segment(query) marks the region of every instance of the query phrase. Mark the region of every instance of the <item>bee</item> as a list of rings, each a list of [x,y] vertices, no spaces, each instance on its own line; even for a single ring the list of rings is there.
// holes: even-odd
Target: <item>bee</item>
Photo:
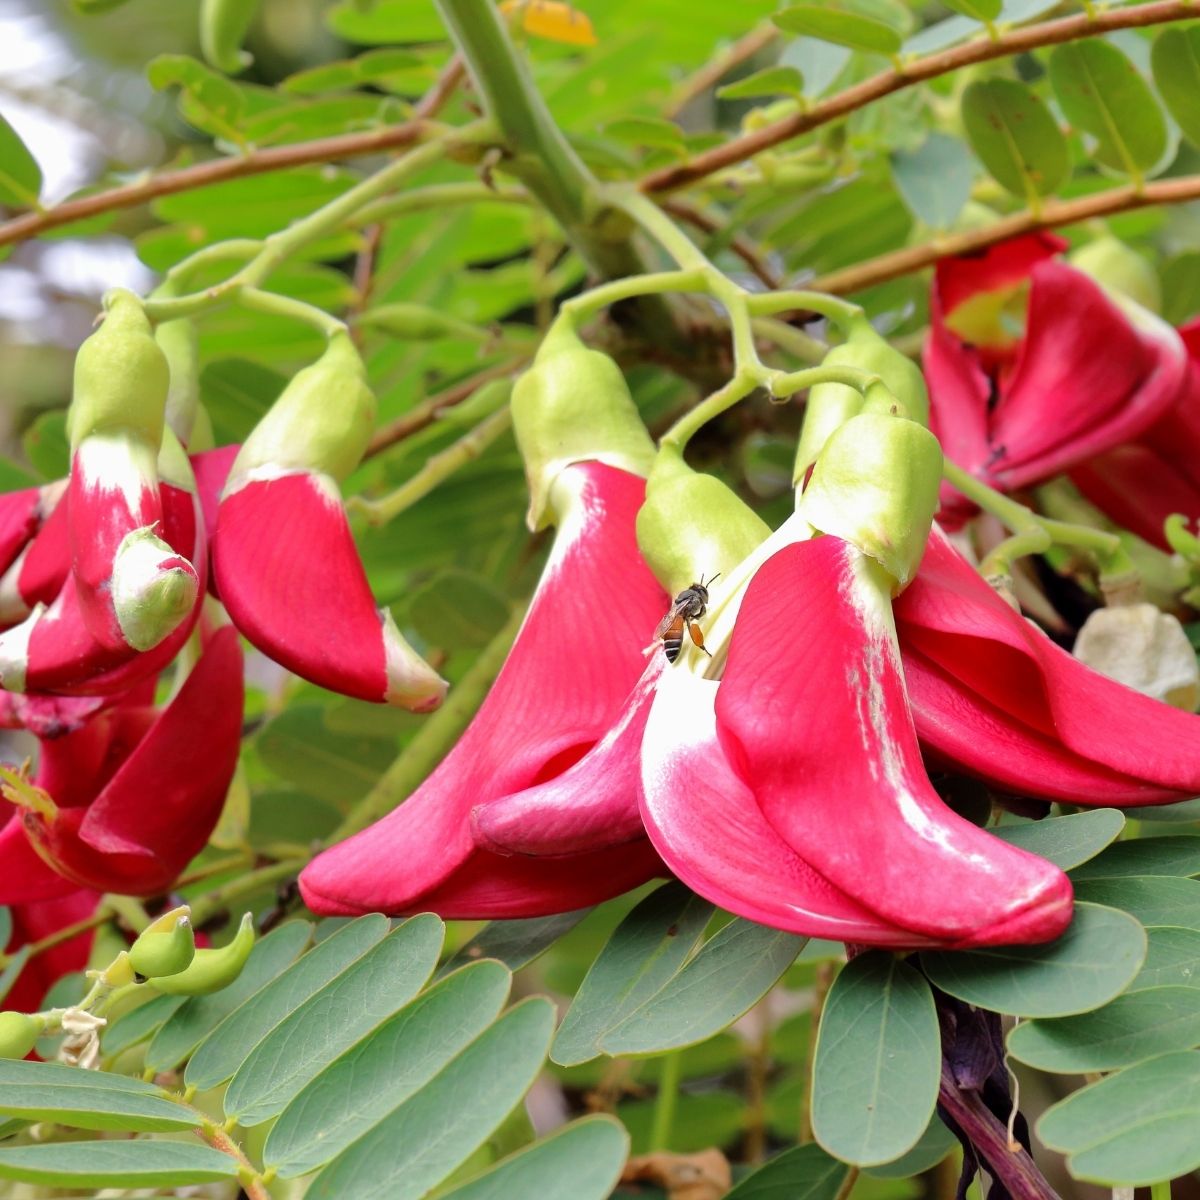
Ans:
[[[674,663],[680,654],[685,627],[695,645],[711,657],[711,653],[705,648],[702,631],[693,623],[705,615],[709,597],[708,586],[719,577],[719,572],[705,583],[704,578],[681,591],[675,598],[669,610],[657,627],[654,638],[662,641],[665,655],[669,663]]]

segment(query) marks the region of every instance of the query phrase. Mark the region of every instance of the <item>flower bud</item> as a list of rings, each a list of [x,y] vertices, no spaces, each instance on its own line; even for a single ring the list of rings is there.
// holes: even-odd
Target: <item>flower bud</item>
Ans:
[[[837,535],[880,563],[902,588],[916,575],[937,505],[943,458],[936,438],[915,420],[872,410],[853,417],[830,435],[813,469],[812,476],[796,507],[799,516],[821,532]]]
[[[178,974],[187,968],[196,953],[194,933],[191,922],[189,906],[183,905],[159,917],[140,934],[129,951],[130,962],[139,976],[150,979]]]
[[[347,332],[334,332],[322,357],[298,372],[247,438],[230,471],[225,494],[229,495],[251,479],[274,477],[293,471],[309,471],[327,474],[340,483],[358,466],[371,435],[376,412],[376,401],[370,389],[363,363]]]
[[[215,949],[198,949],[186,969],[176,974],[151,978],[150,982],[157,991],[173,995],[200,995],[217,991],[229,985],[239,976],[254,945],[255,935],[251,913],[245,913],[235,936],[226,946]]]
[[[847,385],[834,382],[815,384],[810,390],[806,401],[804,419],[797,447],[792,484],[801,487],[809,469],[816,461],[827,440],[836,429],[862,410],[864,399],[862,393]]]
[[[26,1057],[34,1047],[46,1024],[44,1017],[12,1011],[1,1011],[0,1016],[0,1058],[19,1059]]]
[[[106,314],[100,327],[85,340],[76,356],[72,402],[67,418],[72,451],[87,437],[97,433],[132,433],[155,452],[161,440],[170,378],[167,360],[154,337],[140,300],[129,291],[117,290],[106,296]]]
[[[1160,313],[1162,308],[1161,287],[1157,272],[1148,261],[1129,246],[1111,235],[1106,235],[1083,245],[1068,256],[1068,261],[1079,270],[1089,275],[1105,287],[1119,293],[1152,312]]]
[[[113,608],[124,642],[136,650],[144,652],[156,646],[177,629],[193,610],[199,591],[199,580],[194,567],[179,555],[148,526],[128,533],[119,544],[112,563],[111,594]]]
[[[182,444],[191,446],[197,422],[200,398],[198,335],[194,324],[190,319],[182,318],[161,323],[155,329],[154,338],[166,358],[169,369],[169,385],[165,410],[165,421]]]
[[[864,316],[852,324],[847,341],[831,350],[825,362],[857,367],[880,376],[893,396],[902,404],[909,419],[921,425],[928,425],[929,397],[923,373],[919,365],[877,333]]]
[[[669,449],[659,452],[648,479],[646,500],[638,514],[636,527],[639,549],[654,574],[672,596],[703,577],[708,580],[720,573],[726,575],[770,535],[770,529],[732,490],[714,476],[693,471],[676,452]]]
[[[362,314],[357,323],[363,327],[377,328],[405,340],[419,341],[446,338],[467,338],[473,340],[488,340],[491,335],[485,329],[435,308],[414,303],[395,303],[375,307]]]
[[[228,74],[237,74],[253,61],[252,55],[242,49],[242,43],[255,17],[258,7],[258,0],[202,0],[199,26],[201,49],[204,57],[211,65]]]
[[[550,488],[561,470],[575,462],[598,461],[645,477],[653,462],[654,446],[637,412],[625,380],[617,364],[605,354],[587,348],[570,327],[560,323],[551,328],[532,365],[515,384],[511,403],[516,439],[523,458],[531,497],[527,518],[530,529],[542,529],[554,519]]]

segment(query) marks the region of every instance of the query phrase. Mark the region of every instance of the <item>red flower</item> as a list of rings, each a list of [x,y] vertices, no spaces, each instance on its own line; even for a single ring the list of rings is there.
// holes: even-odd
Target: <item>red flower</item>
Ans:
[[[301,891],[310,908],[320,913],[407,912],[429,909],[451,918],[535,916],[594,904],[635,886],[663,870],[636,821],[621,816],[632,807],[640,725],[609,733],[645,665],[643,649],[668,600],[638,555],[633,525],[646,488],[642,478],[592,461],[565,467],[554,486],[564,514],[549,561],[510,656],[474,720],[445,759],[415,793],[382,821],[317,857],[300,876]],[[588,785],[570,789],[583,773]],[[559,781],[569,794],[557,801]]]
[[[1162,532],[1165,519],[1178,512],[1192,521],[1200,519],[1200,318],[1178,329],[1190,356],[1190,369],[1178,402],[1135,440],[1107,451],[1071,469],[1070,478],[1085,496],[1114,521],[1165,551],[1170,549]]]
[[[7,797],[23,805],[0,830],[0,905],[62,895],[77,886],[136,895],[152,895],[169,887],[206,842],[218,818],[237,763],[242,719],[242,659],[235,630],[227,626],[215,632],[171,703],[160,712],[146,706],[144,696],[134,696],[55,737],[44,737],[34,788],[9,786]]]
[[[37,1011],[51,986],[64,975],[83,969],[86,965],[94,933],[88,929],[34,956],[20,973],[13,987],[1,1001],[6,1009],[27,1012]],[[94,891],[73,888],[58,899],[16,904],[11,909],[13,932],[5,952],[12,954],[24,946],[90,917],[95,910],[99,897]]]
[[[948,458],[991,486],[1006,491],[1040,482],[1137,436],[1165,414],[1179,396],[1187,370],[1185,349],[1171,328],[1132,302],[1118,302],[1088,276],[1053,256],[1065,244],[1047,235],[1033,234],[996,246],[977,257],[947,260],[938,266],[931,302],[931,331],[923,359],[931,396],[931,424]],[[1008,334],[999,318],[1004,303],[1021,299],[1017,288],[1029,282],[1023,335]],[[943,508],[961,514],[971,509],[955,491],[943,488]]]
[[[1134,806],[1169,802],[1200,794],[1200,719],[1135,691],[1084,666],[1005,604],[935,527],[917,579],[895,602],[896,622],[916,728],[923,746],[935,757],[1008,792],[1084,805]]]

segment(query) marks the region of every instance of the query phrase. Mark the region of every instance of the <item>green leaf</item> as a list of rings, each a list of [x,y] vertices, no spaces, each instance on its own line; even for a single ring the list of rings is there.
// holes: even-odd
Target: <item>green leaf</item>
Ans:
[[[601,1054],[602,1037],[649,1000],[678,973],[703,936],[714,908],[681,884],[671,883],[656,890],[639,903],[621,922],[589,970],[561,1024],[551,1053],[554,1061],[564,1065],[580,1064]]]
[[[283,375],[246,359],[230,358],[205,364],[200,376],[201,398],[212,420],[217,444],[222,445],[243,441],[284,388],[286,379]]]
[[[722,99],[752,99],[774,95],[802,96],[804,89],[804,77],[795,66],[777,65],[756,71],[734,82],[718,88],[715,94]]]
[[[1186,928],[1150,926],[1146,931],[1148,936],[1148,954],[1141,970],[1129,986],[1128,991],[1134,991],[1174,984],[1184,986],[1200,987],[1200,931]]]
[[[1200,25],[1193,25],[1166,29],[1159,33],[1154,43],[1151,58],[1153,76],[1166,107],[1179,126],[1183,136],[1200,148],[1200,104],[1196,101],[1200,94]]]
[[[242,1126],[252,1127],[281,1112],[295,1094],[323,1069],[406,1004],[425,985],[437,962],[444,935],[444,925],[434,914],[423,914],[405,922],[303,1003],[267,1035],[241,1064],[229,1085],[223,1102],[226,1115],[235,1117]]]
[[[146,1065],[157,1071],[174,1069],[231,1013],[289,966],[302,951],[312,934],[312,925],[302,921],[288,921],[256,942],[242,971],[234,983],[214,994],[189,998],[165,1023],[154,1037],[146,1053]]]
[[[1096,141],[1095,159],[1109,168],[1136,177],[1154,168],[1169,146],[1165,118],[1153,92],[1124,53],[1110,43],[1096,38],[1056,46],[1049,58],[1050,83],[1069,122],[1092,135]]]
[[[264,1150],[264,1160],[284,1177],[303,1175],[330,1161],[420,1090],[494,1022],[506,1000],[512,976],[501,964],[487,960],[463,968],[435,985],[322,1072],[291,1100],[270,1132]]]
[[[0,204],[19,207],[35,207],[38,203],[42,182],[42,173],[38,163],[7,119],[0,115]]]
[[[1163,316],[1170,324],[1179,325],[1200,314],[1200,251],[1187,251],[1168,260],[1162,271],[1164,306]],[[1172,805],[1159,810],[1168,820]]]
[[[1147,955],[1147,937],[1140,924],[1126,913],[1090,904],[1078,904],[1068,931],[1053,942],[1036,945],[998,946],[963,952],[922,952],[921,966],[933,984],[951,995],[976,1006],[1024,1017],[1056,1017],[1091,1011],[1119,995],[1136,976]]]
[[[185,1082],[204,1091],[231,1078],[256,1045],[315,993],[357,961],[388,933],[388,919],[372,913],[345,925],[260,989],[213,1030],[199,1047],[186,1068]]]
[[[946,229],[952,225],[969,198],[974,172],[972,160],[959,139],[933,131],[916,150],[898,150],[891,155],[892,174],[899,192],[914,215],[935,229]]]
[[[531,998],[511,1009],[436,1076],[433,1080],[354,1143],[318,1175],[306,1194],[307,1200],[340,1200],[351,1195],[357,1200],[418,1200],[467,1158],[503,1120],[533,1083],[546,1056],[554,1025],[554,1008],[545,998]]]
[[[587,908],[543,918],[502,920],[489,922],[449,960],[439,969],[438,978],[443,977],[461,966],[486,958],[494,958],[505,964],[510,971],[516,972],[539,957],[593,910]]]
[[[197,1122],[196,1113],[167,1098],[162,1090],[150,1084],[106,1072],[88,1071],[55,1063],[20,1060],[0,1060],[0,1114],[31,1120],[47,1120],[84,1129],[134,1131],[163,1131],[193,1129]]]
[[[27,944],[14,953],[12,958],[0,973],[0,1002],[5,998],[15,983],[31,956],[32,947]]]
[[[1200,929],[1200,881],[1187,878],[1137,876],[1137,877],[1083,880],[1075,884],[1075,899],[1122,909],[1135,917],[1144,925],[1168,925]]]
[[[105,1187],[136,1188],[155,1186],[180,1186],[222,1181],[237,1176],[237,1163],[232,1157],[207,1146],[158,1140],[92,1140],[80,1142],[56,1142],[26,1146],[0,1146],[0,1177],[47,1186],[101,1188]]]
[[[1002,5],[1001,0],[944,0],[945,7],[979,22],[994,22],[1001,12]]]
[[[1064,870],[1074,868],[1094,857],[1119,836],[1125,824],[1125,816],[1117,810],[1106,808],[1015,825],[1006,825],[988,830],[992,834],[1013,845],[1047,859]]]
[[[1037,1123],[1037,1135],[1049,1147],[1069,1155],[1068,1168],[1075,1178],[1108,1185],[1143,1186],[1182,1176],[1200,1167],[1200,1144],[1195,1135],[1200,1119],[1200,1054],[1193,1051],[1179,1051],[1143,1062],[1079,1090],[1046,1111]]]
[[[607,124],[603,131],[606,136],[635,145],[660,148],[682,152],[684,148],[684,139],[682,130],[675,123],[659,118],[637,117],[625,118]]]
[[[439,573],[409,597],[407,621],[427,645],[459,649],[481,649],[498,633],[508,616],[510,604],[499,590],[478,574],[455,568],[450,568]]]
[[[591,1116],[571,1123],[543,1140],[507,1158],[476,1179],[442,1195],[441,1200],[511,1200],[515,1197],[535,1197],[539,1200],[606,1200],[619,1178],[628,1151],[629,1137],[619,1122],[605,1116]]]
[[[902,43],[901,35],[890,25],[881,20],[836,8],[831,5],[808,4],[788,7],[774,14],[772,18],[776,25],[785,32],[810,36],[820,40],[862,51],[891,55],[899,53]]]
[[[1200,989],[1177,986],[1170,986],[1121,995],[1100,1010],[1055,1020],[1036,1020],[1019,1024],[1007,1038],[1010,1055],[1029,1065],[1055,1073],[1077,1073],[1112,1070],[1170,1051],[1200,1045]]]
[[[1138,838],[1116,842],[1096,857],[1072,872],[1072,880],[1137,876],[1200,876],[1200,836],[1189,835]]]
[[[990,79],[973,82],[963,94],[961,108],[964,127],[971,146],[991,175],[1006,189],[1025,200],[1050,194],[1066,179],[1070,165],[1066,140],[1046,105],[1025,85],[1015,80]]]
[[[11,909],[6,906],[0,906],[0,951],[2,951],[7,947],[12,935],[13,927],[13,923]]]
[[[679,1153],[690,1154],[713,1146],[720,1147],[734,1145],[744,1133],[746,1121],[745,1098],[721,1087],[696,1094],[684,1092],[678,1096],[670,1137],[671,1149]],[[631,1152],[636,1155],[650,1153],[655,1149],[655,1100],[646,1098],[622,1102],[617,1105],[616,1114],[631,1135]]]
[[[184,1002],[186,998],[181,996],[158,995],[119,1017],[104,1029],[101,1036],[101,1044],[104,1054],[111,1058],[136,1045],[149,1039]]]
[[[833,982],[822,1013],[814,1059],[812,1102],[813,1134],[820,1146],[843,1161],[862,1166],[888,1163],[911,1149],[926,1130],[935,1107],[940,1077],[940,1033],[929,983],[912,967],[885,952],[869,951],[851,960]]]
[[[431,0],[376,0],[368,6],[357,0],[342,0],[328,11],[326,19],[330,29],[348,42],[366,44],[414,43],[446,40],[446,31]]]
[[[909,1152],[890,1162],[869,1168],[865,1173],[877,1179],[900,1179],[922,1174],[943,1160],[958,1144],[954,1136],[936,1114],[917,1143]]]
[[[146,71],[147,79],[155,90],[161,91],[173,86],[181,88],[180,110],[185,119],[197,128],[216,137],[238,141],[237,126],[247,104],[242,89],[195,58],[181,54],[161,54],[150,62]]]
[[[654,996],[601,1038],[601,1050],[610,1055],[654,1053],[700,1042],[732,1024],[771,988],[795,958],[807,940],[736,918],[709,940]]]
[[[70,465],[69,441],[66,435],[66,410],[57,409],[40,414],[23,435],[22,443],[25,454],[36,471],[47,481],[62,478],[68,473]]]
[[[725,1200],[836,1200],[849,1170],[846,1164],[834,1159],[815,1143],[794,1147],[775,1157],[742,1180],[726,1195]]]

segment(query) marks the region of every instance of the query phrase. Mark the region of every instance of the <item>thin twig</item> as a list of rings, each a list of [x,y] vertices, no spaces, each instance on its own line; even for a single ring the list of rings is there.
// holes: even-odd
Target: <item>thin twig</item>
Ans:
[[[1194,0],[1157,0],[1153,3],[1107,11],[1086,12],[1005,32],[994,39],[984,36],[873,76],[808,108],[697,155],[694,159],[655,170],[639,181],[643,193],[673,191],[846,115],[882,97],[964,67],[1044,47],[1126,28],[1135,28],[1195,18],[1197,11]]]
[[[379,248],[382,240],[383,226],[380,222],[366,226],[362,245],[356,256],[353,273],[354,298],[346,314],[346,318],[352,325],[352,338],[361,349],[362,330],[353,323],[355,318],[365,311],[369,305],[375,282],[374,274]]]
[[[112,211],[137,206],[154,199],[225,181],[299,166],[365,156],[414,144],[437,130],[430,122],[464,76],[461,58],[455,54],[423,98],[415,105],[411,121],[379,129],[254,150],[244,155],[214,159],[148,177],[112,189],[69,200],[45,210],[28,214],[0,224],[0,246],[30,239],[50,229]]]
[[[682,82],[676,90],[664,111],[664,116],[672,119],[694,99],[718,83],[735,67],[753,56],[768,45],[779,35],[779,30],[772,22],[766,21],[757,26]]]
[[[805,285],[813,290],[835,294],[849,294],[931,266],[943,258],[977,253],[1017,235],[1074,224],[1091,219],[1155,205],[1180,203],[1200,198],[1200,174],[1148,183],[1139,188],[1129,185],[1066,201],[1046,201],[1038,213],[1026,210],[1001,219],[986,227],[940,238],[932,242],[892,252],[812,280]]]

